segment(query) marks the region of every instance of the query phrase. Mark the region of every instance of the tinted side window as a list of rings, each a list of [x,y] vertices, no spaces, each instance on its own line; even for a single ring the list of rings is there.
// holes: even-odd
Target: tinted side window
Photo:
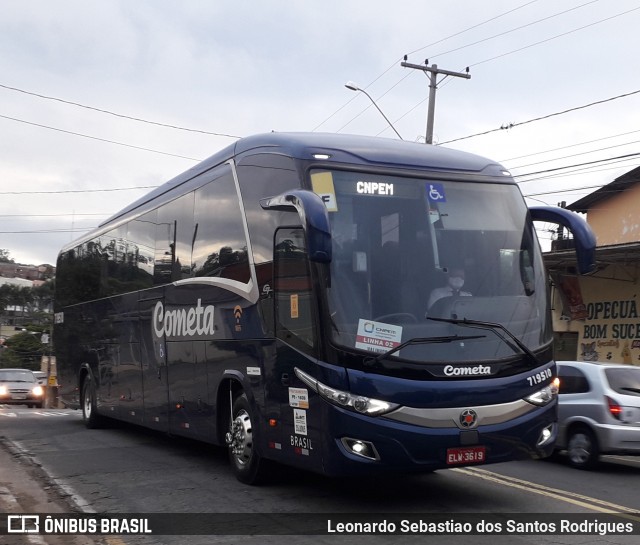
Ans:
[[[242,157],[237,161],[237,171],[248,224],[254,258],[256,264],[273,261],[273,236],[279,225],[295,225],[299,223],[299,216],[294,212],[280,212],[263,210],[260,205],[260,200],[264,198],[279,195],[287,190],[295,189],[301,186],[301,181],[292,158],[274,153],[262,153]]]
[[[100,237],[100,245],[102,253],[102,257],[106,264],[102,269],[101,296],[109,296],[127,293],[147,288],[152,286],[153,272],[155,225],[155,211],[135,219]]]
[[[274,281],[276,296],[276,330],[277,336],[302,349],[313,347],[315,343],[315,329],[313,295],[304,235],[303,230],[283,228],[276,231],[275,250]]]
[[[56,307],[62,307],[85,301],[97,299],[99,295],[101,270],[101,259],[99,253],[91,251],[95,246],[91,241],[59,255],[57,264],[56,287]]]
[[[126,226],[124,225],[99,236],[96,240],[95,248],[98,252],[102,260],[101,269],[100,296],[106,297],[120,293],[124,290],[120,285],[125,278],[126,274],[124,268],[126,254],[125,250],[126,246]]]
[[[164,284],[192,276],[191,258],[193,241],[195,235],[193,218],[194,210],[194,196],[192,192],[161,206],[157,211],[156,239],[154,273],[154,284]]]
[[[248,261],[247,244],[238,195],[230,166],[224,165],[212,173],[214,180],[195,191],[195,220],[193,241],[193,268],[195,276],[212,276],[226,278],[245,283],[250,281],[250,271]]]
[[[561,367],[558,374],[560,381],[559,394],[567,394],[584,393],[590,390],[589,384],[587,378],[581,370],[571,367]]]
[[[131,279],[135,284],[134,289],[144,289],[153,286],[154,257],[157,213],[155,210],[135,219],[129,222],[127,234],[127,255],[126,259],[131,272]]]

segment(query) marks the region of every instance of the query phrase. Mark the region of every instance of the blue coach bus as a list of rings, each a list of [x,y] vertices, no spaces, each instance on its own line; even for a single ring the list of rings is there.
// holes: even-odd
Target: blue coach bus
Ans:
[[[57,265],[55,332],[60,397],[68,406],[81,409],[88,428],[115,419],[228,447],[231,466],[240,482],[254,483],[265,477],[270,460],[329,475],[362,474],[380,471],[413,472],[550,455],[556,435],[556,387],[547,278],[533,220],[559,223],[572,230],[581,274],[592,270],[595,240],[585,222],[572,212],[551,207],[528,208],[515,182],[501,165],[480,157],[440,147],[385,139],[340,135],[275,133],[244,138],[137,200],[91,232],[61,249]],[[464,289],[445,293],[428,308],[432,290],[442,287],[454,269],[464,269]]]

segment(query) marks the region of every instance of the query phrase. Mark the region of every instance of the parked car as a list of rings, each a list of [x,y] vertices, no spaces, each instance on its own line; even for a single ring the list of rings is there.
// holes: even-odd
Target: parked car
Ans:
[[[30,407],[42,407],[44,398],[44,388],[38,382],[32,371],[25,369],[0,369],[0,404],[24,404]]]
[[[566,450],[569,463],[576,468],[589,469],[597,466],[600,454],[640,455],[640,367],[622,364],[583,362],[558,362],[558,375],[560,380],[558,413],[559,431],[556,450]]]

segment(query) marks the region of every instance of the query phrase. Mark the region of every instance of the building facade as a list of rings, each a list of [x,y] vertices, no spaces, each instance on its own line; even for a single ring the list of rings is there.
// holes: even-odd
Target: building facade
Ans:
[[[587,221],[595,233],[597,241],[596,257],[597,267],[595,274],[585,277],[577,276],[571,240],[561,238],[553,243],[551,252],[545,253],[545,262],[552,278],[553,316],[556,360],[603,361],[640,365],[640,168],[636,168],[567,207],[573,211],[586,214]]]

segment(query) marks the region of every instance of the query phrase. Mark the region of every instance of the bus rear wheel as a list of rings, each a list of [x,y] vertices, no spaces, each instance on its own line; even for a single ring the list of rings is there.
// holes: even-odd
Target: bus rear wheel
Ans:
[[[229,450],[229,458],[234,474],[239,481],[248,484],[257,484],[264,479],[265,465],[261,457],[256,450],[254,430],[254,417],[247,397],[244,393],[235,398],[233,403],[229,429],[225,437]]]
[[[86,375],[83,381],[81,393],[81,403],[83,419],[87,428],[94,429],[101,427],[103,420],[100,416],[97,411],[96,393],[94,385],[90,375]]]

